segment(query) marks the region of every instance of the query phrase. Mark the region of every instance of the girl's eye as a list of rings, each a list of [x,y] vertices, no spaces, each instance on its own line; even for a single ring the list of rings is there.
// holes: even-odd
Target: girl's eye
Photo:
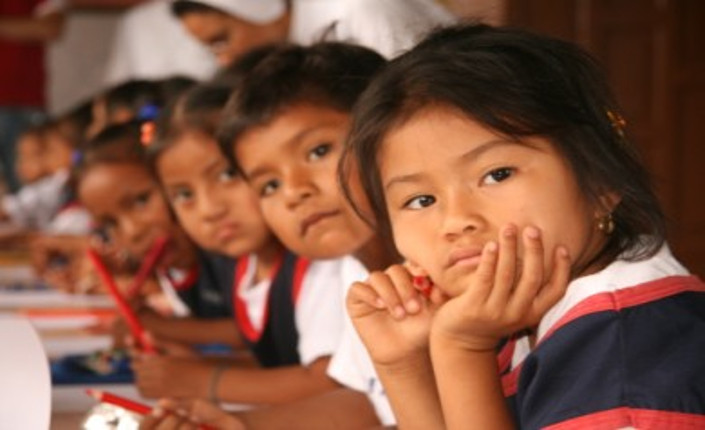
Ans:
[[[271,180],[266,182],[260,187],[260,197],[264,197],[268,196],[272,194],[278,189],[279,185],[279,181],[275,180]]]
[[[501,182],[511,177],[514,172],[514,168],[505,167],[495,169],[489,172],[483,179],[483,184],[492,184]]]
[[[193,197],[193,192],[188,189],[179,189],[172,192],[170,196],[170,200],[171,200],[173,204],[183,204],[189,202]]]
[[[236,172],[231,168],[229,167],[224,170],[218,175],[218,180],[221,182],[229,182],[236,178],[237,176]]]
[[[308,157],[309,161],[317,160],[322,158],[331,151],[332,145],[333,144],[328,143],[322,144],[317,146],[310,151],[309,152]]]
[[[150,199],[151,195],[151,191],[144,191],[146,192],[139,193],[134,199],[134,206],[137,207],[142,207],[146,206]]]
[[[428,195],[422,195],[413,198],[407,201],[403,206],[404,208],[416,210],[424,208],[433,205],[436,201],[435,197]]]

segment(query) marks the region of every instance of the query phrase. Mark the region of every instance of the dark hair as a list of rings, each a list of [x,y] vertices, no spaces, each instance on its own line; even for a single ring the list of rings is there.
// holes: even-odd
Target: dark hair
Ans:
[[[132,121],[127,123],[117,124],[108,126],[87,142],[71,172],[70,188],[75,194],[82,179],[91,168],[101,164],[140,164],[146,167],[145,161],[146,157],[144,147],[140,141],[142,123],[138,121]]]
[[[236,168],[239,168],[233,154],[233,146],[241,135],[252,128],[269,123],[284,110],[296,104],[308,103],[322,105],[344,112],[350,112],[357,99],[377,71],[384,65],[385,61],[381,55],[367,48],[345,43],[325,42],[306,47],[291,45],[282,45],[264,59],[245,77],[225,108],[218,138],[221,148],[226,156],[232,160]]]
[[[151,169],[156,173],[156,163],[160,155],[186,133],[197,132],[216,138],[216,134],[220,121],[222,111],[233,91],[240,83],[246,73],[257,65],[262,59],[275,50],[275,45],[267,45],[248,52],[216,75],[211,81],[192,87],[165,109],[156,124],[156,133],[153,142],[147,146],[148,163]]]
[[[231,87],[222,83],[214,82],[199,85],[189,90],[172,105],[163,112],[156,124],[156,131],[154,139],[147,147],[147,161],[152,171],[156,173],[156,163],[160,155],[166,150],[171,147],[185,134],[193,132],[201,133],[215,138],[215,134],[220,121],[221,112],[231,94]]]
[[[174,0],[171,5],[171,11],[173,15],[179,18],[182,18],[187,15],[193,13],[203,13],[216,12],[225,13],[218,9],[202,3],[197,1],[183,0]]]
[[[130,80],[112,87],[105,92],[102,97],[104,101],[108,115],[112,115],[119,109],[127,109],[136,116],[144,106],[149,105],[162,106],[164,101],[162,95],[162,91],[158,82],[149,80]]]
[[[381,181],[376,167],[378,152],[386,134],[403,124],[416,114],[432,106],[448,107],[473,120],[518,141],[529,136],[542,136],[548,139],[570,164],[582,193],[594,204],[603,192],[615,192],[622,199],[612,213],[616,227],[595,261],[607,262],[624,253],[628,259],[646,258],[656,252],[664,242],[665,222],[646,172],[634,149],[625,139],[621,125],[611,119],[619,110],[600,69],[592,58],[578,47],[570,43],[517,30],[467,24],[446,28],[433,33],[412,50],[392,61],[362,96],[355,111],[351,132],[341,163],[340,178],[349,200],[351,193],[345,183],[351,161],[366,168],[360,178],[375,215],[375,221],[380,232],[388,238],[392,236]]]

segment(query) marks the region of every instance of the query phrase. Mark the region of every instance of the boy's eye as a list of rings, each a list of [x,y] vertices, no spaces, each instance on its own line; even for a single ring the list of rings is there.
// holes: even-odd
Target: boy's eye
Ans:
[[[260,197],[264,197],[268,196],[272,194],[278,189],[279,185],[279,181],[275,180],[271,180],[266,182],[260,187]]]
[[[501,182],[505,180],[510,177],[514,173],[514,169],[506,167],[495,169],[486,174],[482,181],[484,184],[492,184]]]
[[[403,206],[404,208],[417,210],[433,205],[436,201],[435,197],[428,195],[422,195],[413,198],[407,201]]]
[[[315,147],[309,151],[308,157],[309,161],[317,160],[322,158],[331,151],[332,144],[328,143],[324,143],[326,144],[321,144]]]

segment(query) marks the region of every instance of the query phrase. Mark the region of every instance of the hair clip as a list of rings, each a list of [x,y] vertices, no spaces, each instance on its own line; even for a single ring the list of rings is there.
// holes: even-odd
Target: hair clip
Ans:
[[[82,161],[83,159],[83,154],[84,153],[79,150],[73,150],[71,154],[71,166],[74,167],[78,166]]]
[[[624,129],[625,129],[627,122],[620,114],[616,112],[611,110],[606,110],[606,114],[613,128],[620,137],[623,138],[625,137]]]
[[[149,121],[142,124],[140,130],[140,142],[143,146],[148,147],[153,143],[155,135],[156,130],[156,126],[154,122]]]
[[[142,121],[150,121],[155,120],[158,116],[160,112],[160,108],[158,105],[151,103],[141,106],[136,115],[136,119]]]

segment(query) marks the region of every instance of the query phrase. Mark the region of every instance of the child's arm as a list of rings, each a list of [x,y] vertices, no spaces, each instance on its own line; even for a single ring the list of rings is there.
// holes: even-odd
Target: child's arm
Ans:
[[[384,272],[373,272],[366,283],[356,283],[351,287],[347,300],[348,312],[371,357],[393,409],[400,428],[444,428],[443,418],[428,348],[429,331],[433,314],[438,306],[446,299],[436,290],[428,300],[414,287],[410,273],[402,266],[392,266]]]
[[[284,428],[291,430],[313,430],[320,429],[355,430],[365,428],[375,428],[379,426],[379,421],[372,406],[363,393],[345,388],[342,388],[299,401],[263,408],[258,408],[230,415],[211,403],[203,400],[186,400],[166,399],[159,402],[157,413],[152,416],[145,417],[140,426],[142,430],[158,429],[163,430],[191,428],[197,428],[196,424],[203,424],[226,430],[260,430]],[[164,414],[164,411],[177,411],[177,413]]]
[[[286,366],[274,368],[256,368],[212,363],[207,361],[172,357],[142,356],[133,362],[138,387],[142,395],[152,398],[169,396],[193,398],[206,398],[230,403],[271,404],[289,402],[337,388],[337,384],[327,376],[326,371],[329,359],[325,358],[317,360],[308,366]],[[175,379],[173,375],[181,375]]]
[[[492,242],[486,244],[471,284],[458,296],[448,301],[435,317],[431,333],[431,354],[447,428],[452,429],[509,429],[514,427],[502,390],[496,360],[495,349],[500,339],[522,329],[537,325],[544,313],[563,296],[570,278],[570,260],[565,249],[560,247],[555,251],[551,263],[552,273],[544,274],[544,250],[538,229],[529,227],[522,233],[523,261],[517,258],[518,241],[516,227],[510,226],[502,230],[498,243]]]
[[[157,339],[162,338],[172,341],[193,345],[198,344],[204,344],[217,343],[230,345],[236,348],[244,348],[244,343],[238,330],[232,318],[203,319],[199,318],[172,318],[162,317],[150,311],[140,313],[140,318],[146,329],[154,335]]]

